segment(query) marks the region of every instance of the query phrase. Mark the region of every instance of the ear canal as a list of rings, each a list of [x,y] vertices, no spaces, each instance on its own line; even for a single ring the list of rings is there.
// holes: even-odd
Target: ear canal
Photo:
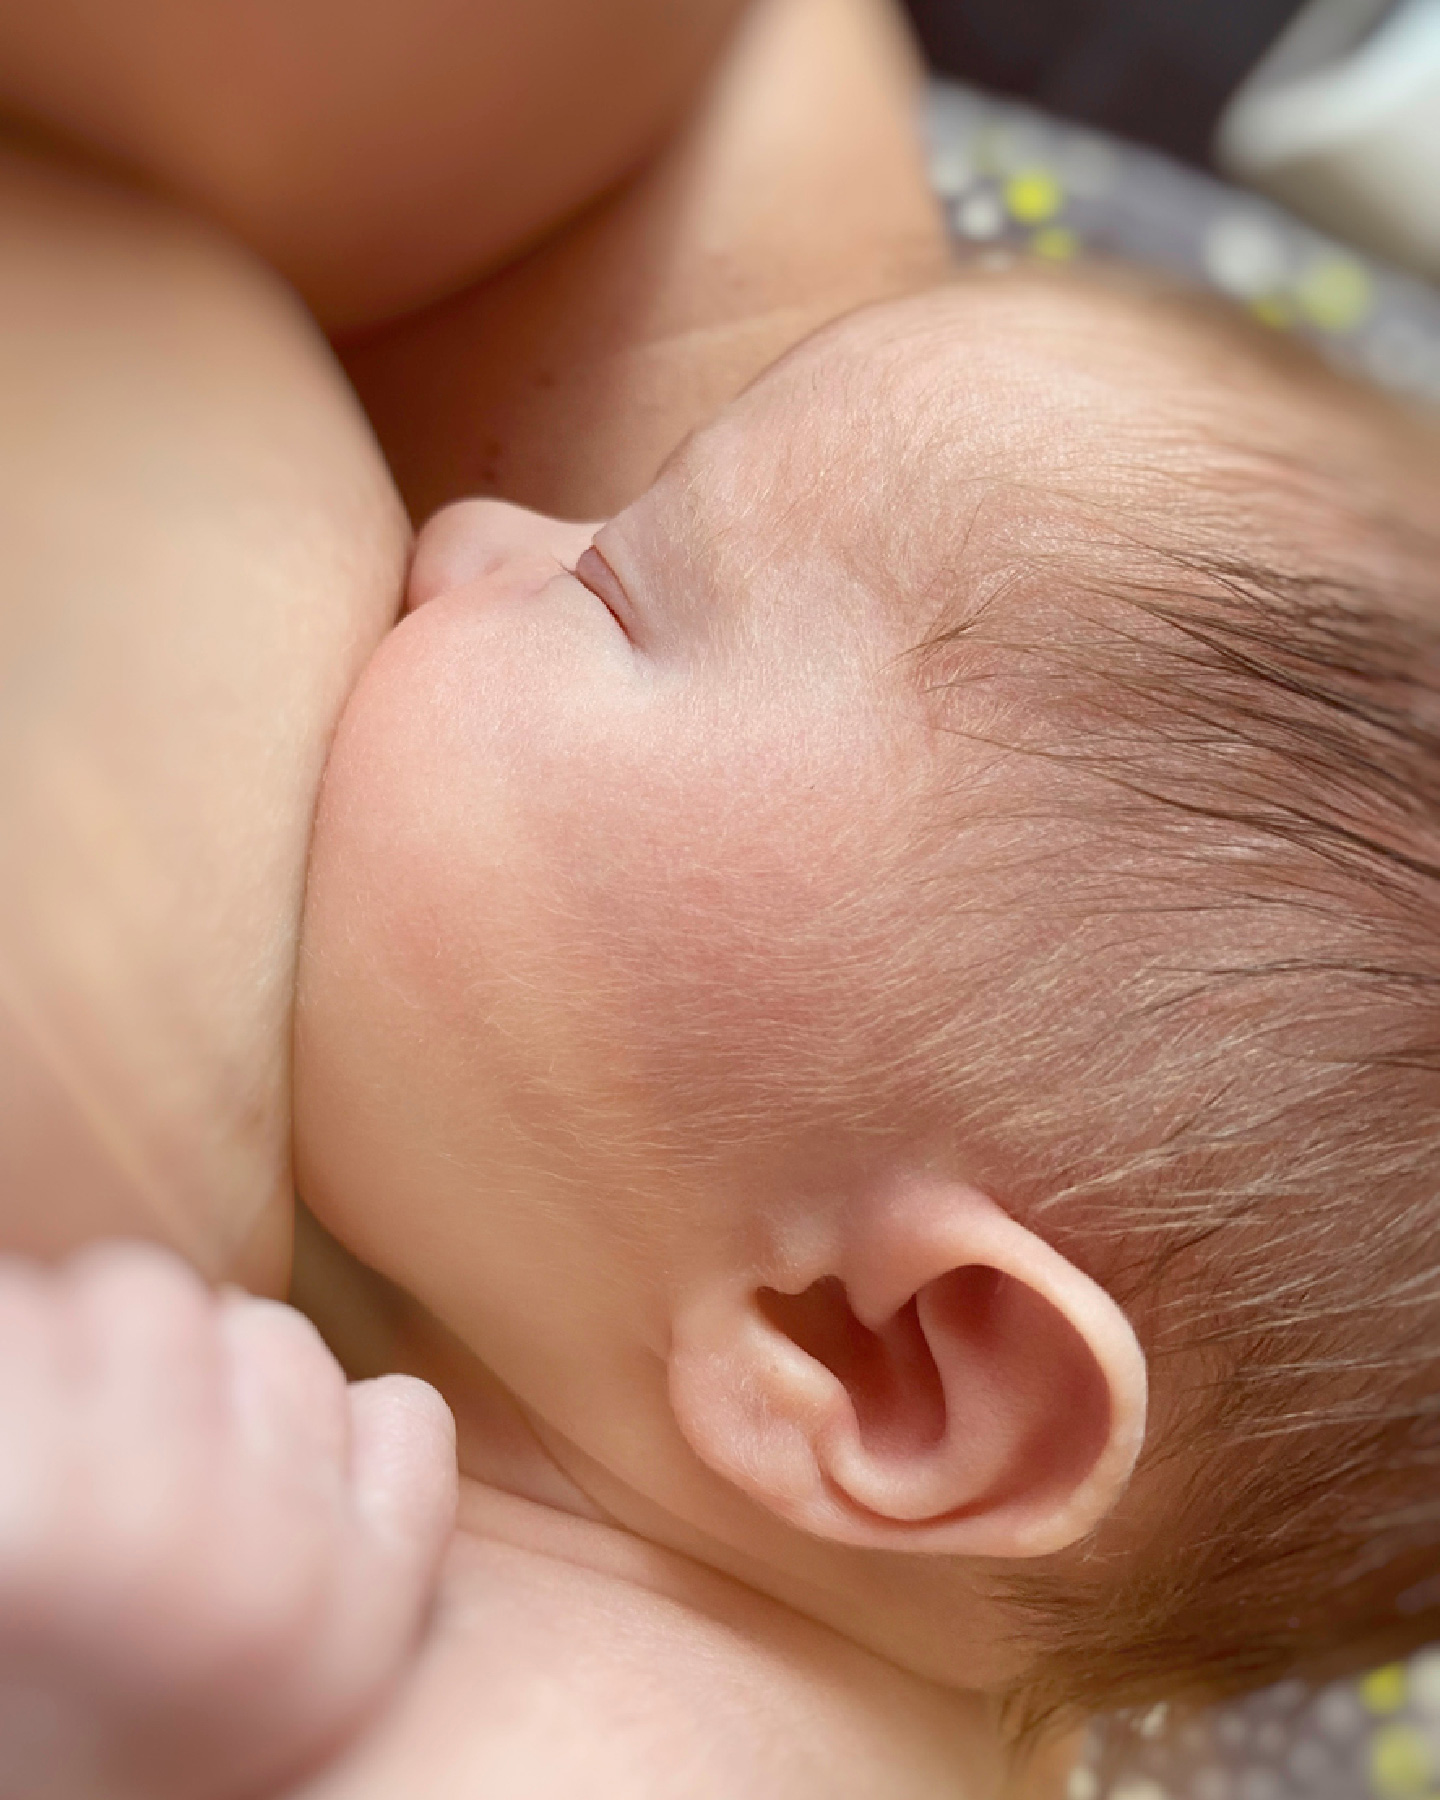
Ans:
[[[913,1297],[876,1331],[868,1328],[857,1318],[840,1279],[827,1276],[796,1296],[763,1289],[756,1298],[762,1312],[777,1329],[834,1375],[848,1397],[859,1439],[895,1454],[925,1455],[943,1440],[946,1423],[946,1400],[943,1381],[919,1317],[918,1301]]]
[[[849,1404],[833,1414],[816,1450],[830,1484],[867,1515],[903,1527],[933,1527],[963,1538],[975,1553],[1040,1554],[1088,1528],[1070,1505],[1105,1458],[1112,1427],[1108,1378],[1083,1334],[1049,1298],[1025,1281],[987,1265],[949,1269],[873,1326],[861,1322],[840,1279],[828,1276],[797,1296],[766,1292],[758,1298],[768,1321],[834,1376]]]

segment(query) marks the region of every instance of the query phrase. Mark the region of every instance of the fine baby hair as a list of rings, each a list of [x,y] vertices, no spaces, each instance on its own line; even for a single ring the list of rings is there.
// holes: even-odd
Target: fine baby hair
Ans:
[[[974,474],[995,436],[968,398],[985,289],[913,318],[914,375],[929,427],[905,458],[930,509],[960,503],[938,558],[910,572],[936,619],[915,656],[940,731],[959,740],[963,783],[938,802],[931,869],[951,889],[955,974],[973,996],[941,1058],[968,1141],[987,1146],[993,1190],[1125,1302],[1150,1357],[1155,1421],[1127,1508],[1076,1551],[1002,1580],[1042,1650],[1014,1704],[1021,1720],[1249,1688],[1292,1672],[1360,1665],[1437,1635],[1440,1296],[1436,1148],[1440,1133],[1440,447],[1432,427],[1349,387],[1224,309],[1126,279],[1135,308],[1114,311],[1115,283],[1067,288],[1064,316],[1039,275],[1006,280],[1006,380],[1030,461]],[[1054,430],[1053,394],[1082,369],[1078,429]],[[990,759],[991,797],[975,799],[975,749]]]

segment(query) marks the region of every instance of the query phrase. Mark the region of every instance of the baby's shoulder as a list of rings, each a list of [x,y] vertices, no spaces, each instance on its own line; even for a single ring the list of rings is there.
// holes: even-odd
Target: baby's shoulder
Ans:
[[[426,1800],[472,1791],[496,1800],[548,1800],[581,1792],[596,1800],[847,1800],[883,1791],[898,1797],[963,1792],[949,1750],[963,1757],[964,1729],[939,1753],[941,1707],[928,1688],[916,1704],[915,1683],[842,1639],[714,1572],[620,1532],[470,1483],[426,1639],[394,1703],[338,1761],[286,1800]]]

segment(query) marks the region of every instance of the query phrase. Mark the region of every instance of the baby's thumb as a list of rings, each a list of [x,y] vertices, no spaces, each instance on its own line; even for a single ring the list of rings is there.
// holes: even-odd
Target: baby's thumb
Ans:
[[[453,1532],[458,1494],[454,1419],[446,1403],[431,1385],[410,1376],[390,1375],[352,1385],[348,1390],[351,1420],[350,1472],[354,1507],[363,1532],[404,1579],[427,1585]]]
[[[423,1382],[406,1376],[390,1375],[349,1386],[348,1526],[337,1543],[331,1606],[315,1656],[316,1682],[329,1695],[324,1711],[353,1721],[371,1707],[380,1690],[399,1676],[417,1644],[435,1595],[442,1557],[453,1534],[458,1494],[454,1421],[440,1394]]]

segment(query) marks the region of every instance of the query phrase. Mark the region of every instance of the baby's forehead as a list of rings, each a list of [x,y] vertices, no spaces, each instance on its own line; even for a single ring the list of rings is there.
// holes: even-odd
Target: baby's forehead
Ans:
[[[1098,504],[1114,490],[1119,428],[1097,447],[1097,404],[1085,359],[1051,337],[1026,351],[991,305],[979,308],[965,295],[874,309],[841,322],[793,351],[690,442],[659,483],[655,510],[671,548],[683,546],[697,581],[723,589],[749,581],[757,570],[783,568],[821,600],[858,583],[896,609],[922,611],[938,585],[961,582],[984,562],[1003,513],[1006,534],[1034,542],[1061,491]]]
[[[689,447],[686,472],[694,516],[724,560],[790,555],[857,568],[914,600],[942,581],[1021,554],[1153,534],[1242,534],[1271,556],[1304,555],[1346,513],[1362,529],[1365,512],[1427,516],[1440,463],[1440,438],[1381,399],[1341,381],[1248,322],[1168,290],[1020,276],[1008,281],[967,281],[860,312],[815,335],[770,370]]]
[[[1117,492],[1129,467],[1153,463],[1180,431],[1181,386],[1192,382],[1180,345],[1153,341],[1146,355],[1110,306],[1024,288],[997,290],[964,284],[858,313],[826,329],[783,358],[691,443],[682,461],[691,514],[714,530],[816,548],[881,544],[913,556],[928,543],[946,545],[966,529],[965,500],[982,488],[1023,490],[1037,504],[1059,490],[1097,498]]]

